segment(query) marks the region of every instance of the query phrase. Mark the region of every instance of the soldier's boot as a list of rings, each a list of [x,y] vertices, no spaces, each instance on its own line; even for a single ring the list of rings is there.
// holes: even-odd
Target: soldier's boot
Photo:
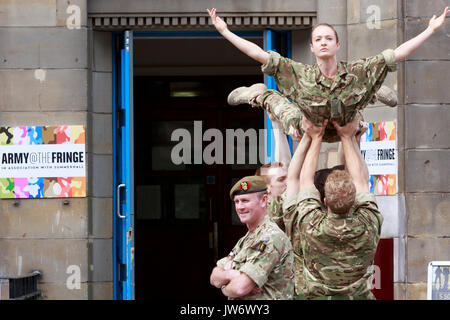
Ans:
[[[382,85],[375,95],[375,98],[384,104],[389,106],[394,108],[397,104],[397,96],[395,92],[391,89],[388,87],[384,85]]]
[[[228,96],[227,100],[228,104],[234,106],[242,104],[249,104],[255,107],[262,107],[256,102],[256,98],[260,95],[267,91],[266,85],[262,83],[258,83],[248,87],[240,87],[232,91]]]

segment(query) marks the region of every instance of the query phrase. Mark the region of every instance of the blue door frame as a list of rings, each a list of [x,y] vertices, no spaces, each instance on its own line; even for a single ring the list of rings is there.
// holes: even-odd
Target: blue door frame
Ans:
[[[133,31],[128,31],[113,34],[113,115],[113,164],[114,168],[113,176],[113,265],[114,299],[129,300],[134,300],[134,181],[133,108]]]
[[[112,62],[113,126],[113,235],[113,277],[114,299],[119,300],[131,300],[135,299],[134,256],[134,173],[133,96],[133,37],[139,38],[182,37],[222,37],[217,31],[182,32],[143,32],[124,31],[122,32],[113,32],[112,47]],[[290,32],[275,32],[271,30],[263,31],[253,31],[235,32],[242,37],[252,37],[256,36],[264,38],[264,49],[278,51],[283,49],[290,58]],[[274,161],[274,142],[271,121],[265,114],[265,123],[268,130],[267,143],[267,158],[269,162]],[[273,77],[265,76],[265,81],[269,89],[277,89]],[[280,37],[287,39],[287,48],[280,48]],[[292,151],[292,142],[289,137],[289,143]]]
[[[274,31],[269,29],[264,31],[264,50],[269,51],[269,50],[277,52],[286,57],[291,58],[291,31]],[[275,144],[272,123],[265,112],[265,126],[267,130],[267,163],[274,162],[275,160]],[[268,89],[278,89],[274,78],[268,75],[264,75],[265,83]],[[293,150],[292,140],[290,136],[289,136],[287,137],[290,149],[292,156]]]

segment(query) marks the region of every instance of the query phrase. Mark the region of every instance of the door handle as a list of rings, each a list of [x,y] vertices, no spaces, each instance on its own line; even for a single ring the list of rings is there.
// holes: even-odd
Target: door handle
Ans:
[[[127,186],[124,184],[119,184],[117,187],[117,213],[118,217],[123,219],[127,217],[125,215],[121,215],[120,210],[121,212],[120,195],[120,190],[121,188]]]
[[[209,233],[210,237],[209,239],[210,243],[210,248],[214,249],[213,250],[213,253],[214,261],[217,261],[218,259],[219,250],[218,245],[219,240],[218,229],[218,222],[216,221],[214,222],[213,223],[213,231]],[[214,220],[213,219],[213,215],[212,210],[213,210],[212,205],[212,198],[209,198],[209,205],[210,221]]]

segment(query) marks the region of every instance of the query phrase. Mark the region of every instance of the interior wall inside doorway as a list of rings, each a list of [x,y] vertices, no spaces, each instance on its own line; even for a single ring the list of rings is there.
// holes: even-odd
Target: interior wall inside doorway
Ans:
[[[222,38],[153,38],[149,39],[143,38],[136,38],[134,44],[134,76],[140,76],[144,75],[153,76],[173,76],[190,75],[194,76],[229,75],[239,76],[240,75],[261,75],[260,63],[251,59],[230,44],[229,42]],[[261,47],[263,47],[263,43],[262,38],[247,38]]]
[[[233,181],[245,175],[251,175],[260,164],[238,166],[234,165],[187,165],[177,166],[170,162],[170,150],[176,142],[171,142],[171,133],[179,127],[194,134],[194,121],[201,121],[203,132],[211,127],[224,133],[227,128],[264,129],[264,111],[247,106],[233,107],[227,105],[226,99],[228,92],[238,86],[264,81],[259,63],[247,57],[222,38],[144,38],[136,37],[134,43],[135,149],[136,217],[135,223],[136,299],[179,298],[225,299],[218,290],[209,284],[209,275],[217,259],[227,254],[237,240],[245,234],[247,228],[232,218],[233,212],[228,193]],[[249,39],[262,47],[262,38]]]

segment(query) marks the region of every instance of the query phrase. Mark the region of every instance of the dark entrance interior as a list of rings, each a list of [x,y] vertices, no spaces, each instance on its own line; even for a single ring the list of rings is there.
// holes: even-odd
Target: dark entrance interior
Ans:
[[[134,39],[134,100],[135,192],[135,289],[136,299],[224,299],[220,291],[209,284],[210,273],[217,259],[227,255],[237,240],[246,233],[246,228],[238,221],[228,194],[233,183],[245,175],[251,175],[261,163],[248,164],[250,160],[247,154],[245,164],[226,164],[226,143],[233,143],[236,151],[236,141],[227,141],[226,129],[260,130],[264,128],[264,114],[262,110],[244,106],[230,107],[226,101],[228,93],[236,87],[264,81],[259,66],[232,48],[225,40],[216,38],[168,39]],[[208,140],[204,134],[209,129],[223,137],[222,159],[224,164],[207,164],[202,156],[203,152],[216,138]],[[179,136],[189,137],[191,148],[188,154],[173,151],[184,139]],[[179,163],[180,154],[190,161]],[[248,154],[249,139],[245,139],[246,149]],[[262,38],[253,40],[262,46]],[[258,145],[264,146],[258,135]]]

